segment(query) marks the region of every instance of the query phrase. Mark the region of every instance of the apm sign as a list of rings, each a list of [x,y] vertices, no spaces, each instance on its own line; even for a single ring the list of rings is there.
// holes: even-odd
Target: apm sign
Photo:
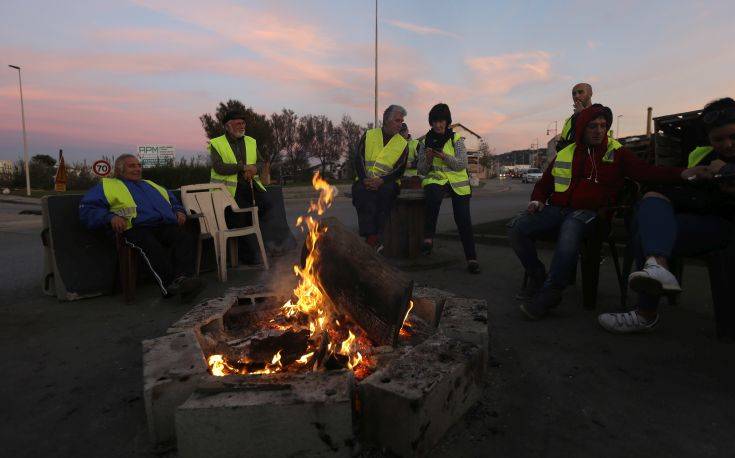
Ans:
[[[137,147],[137,154],[143,168],[172,164],[175,158],[175,147],[168,145],[143,145]]]

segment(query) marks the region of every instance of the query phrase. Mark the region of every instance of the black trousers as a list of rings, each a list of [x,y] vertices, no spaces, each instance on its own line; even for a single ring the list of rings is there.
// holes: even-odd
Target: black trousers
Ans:
[[[361,181],[356,181],[352,187],[352,201],[357,211],[359,231],[359,234],[364,237],[375,235],[381,235],[386,221],[389,216],[394,202],[399,192],[398,186],[395,182],[387,183],[383,183],[378,189],[374,191],[366,189],[364,185]]]
[[[126,244],[138,250],[142,258],[151,271],[163,294],[167,294],[167,288],[178,276],[193,276],[195,268],[195,241],[193,235],[177,225],[164,225],[152,227],[134,227],[122,233]]]
[[[449,193],[451,197],[454,217],[463,247],[466,259],[476,259],[476,251],[471,219],[470,206],[470,201],[471,195],[457,195],[448,183],[444,185],[432,184],[424,186],[424,192],[426,207],[426,211],[424,233],[426,238],[433,238],[436,232],[436,226],[440,208],[445,195]]]
[[[234,198],[240,208],[249,208],[253,206],[253,198],[258,209],[259,220],[263,220],[267,215],[272,206],[266,195],[265,191],[259,189],[257,185],[253,183],[252,193],[248,181],[238,182]],[[261,262],[256,236],[250,236],[245,238],[240,238],[238,242],[238,256],[241,263],[248,264],[256,264]],[[228,208],[225,214],[226,222],[229,228],[234,228],[250,226],[253,222],[249,213],[241,214],[233,213]]]

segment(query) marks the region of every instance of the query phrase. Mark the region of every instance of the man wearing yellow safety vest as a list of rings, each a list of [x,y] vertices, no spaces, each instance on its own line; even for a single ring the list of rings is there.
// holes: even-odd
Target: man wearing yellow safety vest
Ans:
[[[579,112],[592,105],[592,94],[593,96],[592,86],[588,83],[576,83],[572,89],[573,111],[573,115],[566,119],[563,125],[561,133],[556,145],[556,152],[560,151],[564,148],[573,143],[575,138],[574,125],[574,118]]]
[[[681,183],[683,179],[702,174],[703,170],[653,166],[639,159],[629,150],[606,134],[613,117],[610,109],[597,103],[578,113],[575,120],[575,142],[560,151],[535,186],[526,212],[509,223],[509,241],[530,278],[527,287],[516,297],[524,301],[519,308],[530,319],[540,319],[561,302],[563,290],[570,281],[571,274],[576,265],[582,239],[598,225],[598,212],[601,208],[614,206],[625,178],[648,183]],[[559,234],[547,278],[545,267],[538,257],[534,241],[538,236]]]
[[[258,164],[262,162],[257,146],[256,140],[252,137],[245,135],[246,125],[246,114],[239,110],[235,109],[227,112],[222,120],[225,131],[223,135],[210,140],[209,147],[212,166],[210,174],[210,182],[224,184],[240,208],[247,208],[257,204],[260,219],[264,218],[271,206],[266,197],[266,190],[259,177]],[[248,238],[245,243],[238,243],[239,258],[241,262],[247,264],[253,264],[259,262],[259,250],[254,247],[255,241]],[[236,214],[228,211],[226,215],[227,222],[229,227],[240,227],[250,223],[247,219],[250,215]]]
[[[137,250],[151,271],[164,297],[180,294],[184,298],[191,298],[204,288],[204,283],[194,276],[195,260],[194,238],[182,228],[186,221],[185,210],[171,192],[151,181],[142,179],[142,171],[140,161],[132,154],[123,154],[115,160],[115,178],[104,178],[86,193],[80,202],[79,213],[82,224],[90,230],[109,229],[122,238],[125,244]]]
[[[639,270],[628,276],[629,287],[639,293],[636,309],[626,312],[601,314],[597,319],[603,328],[614,333],[647,332],[653,330],[659,320],[657,309],[661,295],[682,292],[679,281],[669,270],[669,262],[673,256],[699,255],[718,250],[726,250],[725,274],[723,278],[731,279],[735,277],[735,270],[731,266],[735,257],[735,150],[735,99],[724,98],[712,102],[704,107],[699,120],[705,134],[708,145],[695,148],[688,156],[688,167],[706,167],[714,181],[701,182],[697,180],[679,187],[661,187],[658,191],[646,193],[640,203],[636,218],[635,251]],[[729,313],[724,310],[715,310],[716,315]],[[728,306],[735,302],[730,294]]]
[[[422,244],[422,254],[431,254],[439,211],[443,199],[446,194],[451,195],[454,216],[467,262],[467,268],[470,273],[476,274],[480,272],[480,266],[477,259],[470,212],[471,191],[467,169],[467,155],[462,136],[454,133],[450,126],[452,121],[450,108],[445,103],[438,103],[430,110],[428,118],[431,127],[419,145],[418,173],[425,177],[422,182],[426,205],[424,232],[424,240]]]
[[[367,243],[379,252],[383,251],[380,239],[385,222],[389,215],[394,201],[399,191],[398,183],[405,170],[408,151],[408,142],[399,133],[407,113],[404,107],[391,104],[383,113],[383,127],[370,129],[363,135],[353,157],[356,171],[356,177],[352,189],[352,201],[357,211],[359,230],[359,234],[365,238]]]

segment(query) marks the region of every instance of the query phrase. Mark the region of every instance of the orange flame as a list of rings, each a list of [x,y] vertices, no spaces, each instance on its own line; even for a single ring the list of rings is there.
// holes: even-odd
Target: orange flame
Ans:
[[[297,320],[305,324],[293,324],[286,326],[278,324],[279,320],[271,320],[269,326],[279,329],[298,328],[308,327],[311,339],[317,337],[326,331],[333,336],[342,333],[333,328],[335,323],[338,330],[343,325],[325,308],[328,302],[322,293],[313,269],[319,254],[314,249],[316,242],[327,228],[320,228],[315,216],[322,216],[331,205],[337,193],[337,189],[325,180],[317,172],[312,179],[312,185],[319,193],[319,199],[310,201],[307,214],[299,217],[296,224],[306,233],[306,246],[308,254],[303,267],[297,264],[292,269],[299,280],[291,295],[295,298],[286,302],[281,308],[280,313],[284,318],[289,319],[306,316],[306,321]],[[280,349],[263,369],[251,372],[244,369],[239,371],[228,365],[221,355],[212,355],[208,361],[212,374],[219,376],[231,373],[250,374],[268,374],[285,370],[281,358]],[[353,370],[366,361],[359,349],[369,347],[369,342],[362,337],[359,346],[354,332],[348,329],[348,337],[340,344],[338,353],[347,357],[347,367]],[[305,365],[314,356],[317,344],[312,342],[304,355],[295,361],[299,365]],[[331,354],[337,350],[337,343],[329,342],[326,351]]]

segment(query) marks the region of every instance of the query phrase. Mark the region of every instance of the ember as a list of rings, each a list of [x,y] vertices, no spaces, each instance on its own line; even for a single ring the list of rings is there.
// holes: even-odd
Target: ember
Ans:
[[[293,270],[298,280],[291,299],[274,312],[273,316],[260,324],[260,330],[247,338],[241,339],[224,354],[211,354],[207,360],[211,375],[222,376],[230,374],[266,374],[310,370],[348,368],[353,371],[358,380],[368,376],[374,368],[370,358],[373,346],[363,330],[347,316],[338,313],[322,291],[314,271],[314,264],[318,256],[318,250],[313,249],[318,239],[326,232],[327,228],[322,228],[313,216],[321,216],[330,207],[337,189],[330,185],[316,173],[311,183],[319,192],[319,200],[311,202],[306,215],[298,217],[297,224],[306,234],[306,259],[300,264],[294,265]],[[271,350],[267,358],[263,353]]]

